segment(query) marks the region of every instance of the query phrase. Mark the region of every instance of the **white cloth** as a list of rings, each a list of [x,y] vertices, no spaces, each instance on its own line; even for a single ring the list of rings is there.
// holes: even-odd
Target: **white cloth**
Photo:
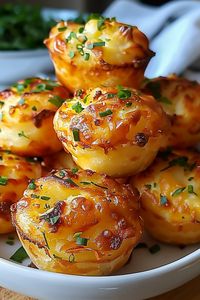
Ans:
[[[111,4],[104,13],[104,16],[111,17],[115,16],[119,21],[133,25],[135,25],[149,37],[150,41],[150,47],[157,55],[152,59],[147,68],[145,75],[150,78],[158,76],[166,76],[171,73],[182,73],[193,64],[197,70],[194,72],[190,70],[185,73],[190,79],[200,79],[200,63],[197,62],[200,61],[200,1],[172,1],[159,7],[154,7],[145,5],[129,0],[118,0]]]

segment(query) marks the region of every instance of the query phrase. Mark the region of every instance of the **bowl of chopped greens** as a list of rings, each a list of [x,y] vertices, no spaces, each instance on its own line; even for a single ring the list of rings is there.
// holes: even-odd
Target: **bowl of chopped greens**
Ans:
[[[43,40],[48,36],[50,29],[55,23],[53,19],[47,16],[44,16],[43,11],[40,7],[23,4],[18,4],[6,3],[0,7],[0,80],[0,84],[7,84],[25,77],[34,76],[41,72],[46,73],[52,70],[52,65],[48,53],[43,44]]]

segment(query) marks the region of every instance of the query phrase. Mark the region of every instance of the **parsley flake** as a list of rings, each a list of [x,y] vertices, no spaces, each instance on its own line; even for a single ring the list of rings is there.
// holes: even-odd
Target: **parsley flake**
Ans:
[[[81,113],[84,109],[82,106],[82,105],[79,101],[77,102],[73,105],[72,104],[72,109],[77,113]]]

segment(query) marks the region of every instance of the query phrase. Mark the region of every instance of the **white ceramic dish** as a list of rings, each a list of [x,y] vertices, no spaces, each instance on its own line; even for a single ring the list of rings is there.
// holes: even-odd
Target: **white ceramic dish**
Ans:
[[[53,65],[48,54],[48,50],[44,48],[44,49],[27,50],[9,51],[0,51],[0,85],[8,85],[18,80],[38,75],[40,73],[47,73],[53,71]],[[44,18],[48,19],[49,18],[53,18],[57,20],[73,18],[77,16],[77,12],[76,11],[56,9],[44,9],[43,12]]]
[[[2,286],[20,293],[28,295],[38,299],[51,300],[57,299],[62,300],[120,300],[124,299],[129,300],[139,300],[148,298],[165,292],[181,285],[200,274],[200,270],[199,266],[200,260],[200,250],[198,245],[183,248],[168,246],[160,244],[160,251],[152,255],[147,248],[135,249],[130,262],[116,274],[111,276],[97,277],[89,277],[65,275],[48,272],[30,268],[26,266],[30,262],[26,261],[23,266],[10,261],[9,258],[21,244],[16,239],[14,247],[6,244],[6,236],[0,238],[0,286]],[[156,243],[146,235],[145,242],[150,246]]]

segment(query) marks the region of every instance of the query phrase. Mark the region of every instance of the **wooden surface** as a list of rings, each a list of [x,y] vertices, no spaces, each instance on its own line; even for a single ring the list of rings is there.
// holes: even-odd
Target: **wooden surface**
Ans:
[[[149,299],[152,300],[200,300],[200,276],[193,280],[185,284],[185,285],[174,290],[159,296]],[[0,289],[0,300],[33,300],[33,298],[26,297],[1,288]],[[109,299],[104,299],[107,300]]]

